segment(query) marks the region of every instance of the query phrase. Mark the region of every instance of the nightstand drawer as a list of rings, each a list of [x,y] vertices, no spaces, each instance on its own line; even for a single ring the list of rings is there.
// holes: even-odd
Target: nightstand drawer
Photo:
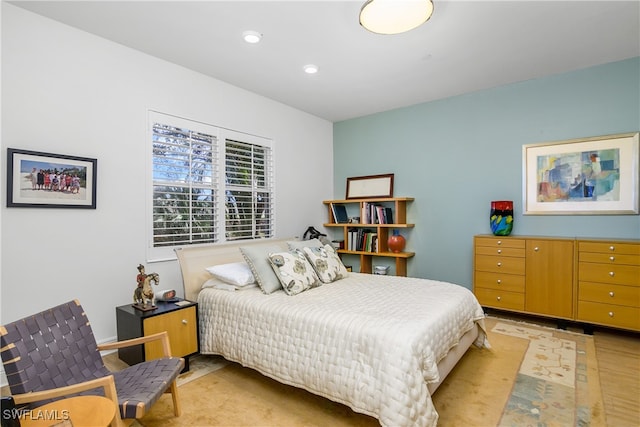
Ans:
[[[524,293],[509,292],[498,290],[482,288],[477,288],[473,291],[480,304],[480,305],[494,308],[524,311]]]
[[[578,301],[578,320],[588,322],[609,326],[635,330],[640,330],[640,308],[636,308],[584,301]]]
[[[474,286],[477,288],[486,288],[512,292],[519,292],[524,293],[525,289],[525,276],[481,271],[477,271],[475,275],[475,282]]]
[[[476,255],[475,260],[475,270],[480,271],[495,272],[507,274],[525,275],[525,258],[506,257],[500,256]]]
[[[167,313],[161,316],[155,316],[144,320],[144,336],[164,331],[168,332],[172,355],[180,357],[198,352],[197,332],[196,307],[192,306],[187,308]],[[162,347],[160,342],[145,344],[145,359],[150,360],[162,357]]]

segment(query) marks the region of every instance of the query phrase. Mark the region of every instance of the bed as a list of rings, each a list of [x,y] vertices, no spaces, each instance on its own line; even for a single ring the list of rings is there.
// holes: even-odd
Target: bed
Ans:
[[[187,248],[176,250],[183,280],[185,298],[198,301],[201,354],[215,354],[253,369],[280,382],[297,387],[346,405],[355,411],[376,417],[382,426],[435,426],[438,417],[430,396],[471,345],[488,347],[483,320],[483,310],[471,292],[462,286],[424,279],[355,273],[347,273],[335,280],[293,295],[281,289],[266,295],[259,285],[225,290],[224,285],[202,288],[203,284],[220,283],[205,268],[245,262],[247,249],[258,252],[288,251],[291,240],[284,239]],[[251,266],[256,276],[261,273]],[[297,242],[299,248],[305,243]]]

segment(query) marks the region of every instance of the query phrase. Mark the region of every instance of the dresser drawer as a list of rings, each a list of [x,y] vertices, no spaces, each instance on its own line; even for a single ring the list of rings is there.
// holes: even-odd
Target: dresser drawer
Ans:
[[[524,249],[526,240],[522,239],[495,237],[475,237],[475,243],[476,247],[482,246],[486,247],[501,248],[517,248]]]
[[[482,288],[486,288],[512,292],[519,292],[524,293],[525,289],[525,276],[481,271],[477,271],[475,275],[475,287]]]
[[[640,255],[626,254],[598,253],[594,252],[579,252],[579,261],[584,262],[600,263],[614,265],[633,265],[640,266]]]
[[[508,257],[500,256],[476,255],[475,260],[475,269],[478,271],[482,271],[495,272],[507,274],[525,275],[525,258]]]
[[[640,266],[620,265],[612,265],[595,263],[579,262],[579,281],[585,281],[625,285],[640,286]]]
[[[640,330],[640,308],[627,307],[608,304],[585,301],[578,301],[578,320],[593,323],[609,326],[635,330]]]
[[[504,256],[509,257],[525,257],[525,248],[496,247],[482,246],[477,246],[475,251],[476,255]]]
[[[616,254],[640,255],[640,244],[611,242],[590,242],[580,241],[578,245],[578,250],[581,252],[594,252]]]
[[[587,301],[627,306],[632,307],[640,307],[640,286],[627,286],[611,284],[584,282],[579,283],[578,299],[582,301]]]
[[[477,288],[473,291],[480,304],[480,305],[490,307],[502,309],[524,311],[524,293],[510,292],[492,289],[482,288]]]

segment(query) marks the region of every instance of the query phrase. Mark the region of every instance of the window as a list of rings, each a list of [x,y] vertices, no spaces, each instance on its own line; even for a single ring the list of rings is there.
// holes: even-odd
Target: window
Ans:
[[[149,259],[165,259],[174,257],[173,249],[179,246],[273,237],[275,222],[272,141],[267,139],[224,129],[159,113],[151,112],[149,122],[151,138],[151,157],[150,231]]]

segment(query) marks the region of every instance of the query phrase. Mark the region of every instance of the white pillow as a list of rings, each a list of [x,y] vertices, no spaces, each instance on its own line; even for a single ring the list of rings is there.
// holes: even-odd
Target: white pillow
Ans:
[[[202,289],[209,288],[224,290],[231,291],[238,291],[250,289],[259,287],[256,283],[252,284],[241,286],[232,285],[214,277],[205,281],[201,287]]]
[[[250,268],[246,262],[234,262],[236,263],[221,264],[205,268],[211,275],[229,284],[241,287],[255,283],[255,279]]]
[[[215,278],[211,278],[207,280],[202,284],[201,289],[218,287],[216,286],[220,285],[225,285],[226,283],[219,279]]]

